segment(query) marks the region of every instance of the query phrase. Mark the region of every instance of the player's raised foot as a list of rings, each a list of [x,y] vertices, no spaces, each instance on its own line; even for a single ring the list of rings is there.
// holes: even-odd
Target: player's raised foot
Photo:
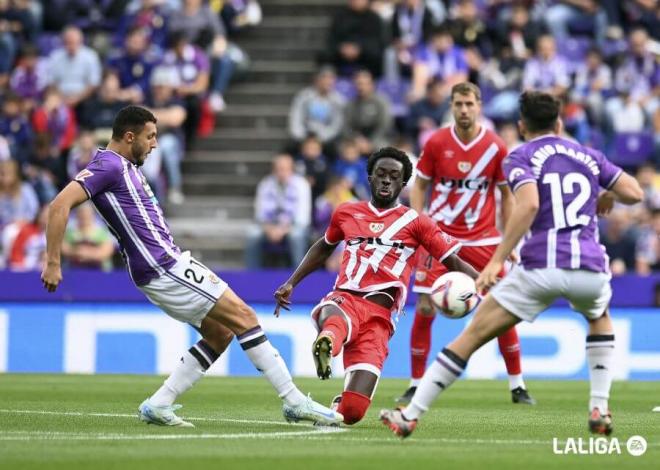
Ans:
[[[380,411],[379,419],[383,424],[391,429],[394,433],[396,435],[402,438],[405,438],[412,434],[417,425],[418,420],[407,420],[403,415],[400,409],[389,410],[388,408]]]
[[[146,398],[138,408],[138,415],[140,420],[145,422],[148,424],[153,424],[163,426],[190,427],[195,427],[191,422],[184,421],[173,412],[183,407],[177,404],[169,406],[154,406]]]
[[[534,405],[538,402],[531,396],[527,390],[521,387],[517,387],[511,391],[512,402],[515,404],[521,404]]]
[[[309,421],[317,425],[338,425],[343,422],[343,415],[314,401],[309,395],[300,405],[292,406],[285,403],[283,406],[283,414],[285,419],[289,422]]]
[[[395,400],[396,404],[402,406],[408,405],[411,401],[418,387],[414,386],[410,386],[404,393],[404,394],[399,397]]]
[[[324,335],[317,337],[312,347],[313,358],[316,368],[318,377],[322,380],[330,379],[331,374],[332,344],[333,338]]]
[[[612,433],[613,429],[612,418],[609,409],[606,414],[602,414],[598,408],[594,408],[591,413],[589,419],[588,423],[590,432],[597,434],[608,435]]]

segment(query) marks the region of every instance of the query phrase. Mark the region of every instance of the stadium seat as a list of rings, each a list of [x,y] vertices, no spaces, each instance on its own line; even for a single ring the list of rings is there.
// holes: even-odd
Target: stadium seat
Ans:
[[[398,117],[406,116],[408,112],[408,104],[406,98],[406,96],[410,88],[410,82],[403,80],[392,80],[380,79],[377,84],[377,92],[387,98],[390,104],[393,116]]]
[[[636,167],[647,161],[650,157],[653,151],[653,137],[651,133],[642,132],[638,133],[620,133],[615,135],[612,147],[609,156],[611,161],[619,165],[626,167]]]
[[[564,57],[567,63],[569,73],[574,73],[582,63],[583,63],[589,49],[592,45],[592,41],[588,38],[584,37],[574,37],[566,39],[568,40],[558,42],[557,47],[559,54]]]

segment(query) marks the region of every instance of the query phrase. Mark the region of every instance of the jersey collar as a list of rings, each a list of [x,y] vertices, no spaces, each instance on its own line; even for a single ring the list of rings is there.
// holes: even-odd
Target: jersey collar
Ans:
[[[395,210],[399,208],[402,205],[399,203],[394,207],[381,211],[380,211],[370,202],[372,201],[368,201],[368,206],[369,208],[373,213],[379,217],[382,217]]]
[[[467,144],[461,141],[457,134],[455,130],[455,124],[450,125],[450,132],[452,136],[455,141],[464,151],[468,151],[478,143],[482,139],[486,132],[486,127],[482,124],[480,124],[481,130],[474,139]]]

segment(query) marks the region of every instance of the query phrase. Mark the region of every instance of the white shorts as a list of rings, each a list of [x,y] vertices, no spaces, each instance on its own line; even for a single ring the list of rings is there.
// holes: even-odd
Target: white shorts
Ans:
[[[612,294],[610,283],[611,274],[580,270],[572,270],[553,268],[524,270],[521,266],[517,266],[490,290],[493,297],[499,304],[520,319],[531,322],[543,311],[547,309],[558,297],[566,298],[574,310],[582,314],[588,319],[597,319],[604,313],[610,301]]]
[[[226,283],[205,266],[194,259],[188,251],[183,253],[181,257],[175,265],[163,275],[151,281],[146,285],[139,287],[151,302],[159,307],[167,314],[175,319],[192,325],[199,328],[202,321],[223,294],[227,287]]]

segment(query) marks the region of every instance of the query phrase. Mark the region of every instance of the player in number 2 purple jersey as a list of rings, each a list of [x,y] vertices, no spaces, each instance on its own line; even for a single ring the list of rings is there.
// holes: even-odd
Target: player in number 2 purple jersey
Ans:
[[[175,398],[193,386],[224,350],[235,334],[242,348],[256,368],[268,379],[284,402],[283,411],[288,421],[308,420],[323,424],[337,424],[343,421],[342,415],[313,401],[296,387],[282,358],[266,337],[258,323],[255,313],[214,273],[190,256],[189,252],[182,252],[174,242],[159,206],[140,169],[149,154],[157,145],[156,117],[143,107],[128,106],[118,113],[113,124],[112,140],[106,149],[97,151],[90,163],[51,202],[47,230],[47,264],[42,274],[45,289],[53,293],[62,279],[60,264],[60,248],[70,210],[89,198],[118,240],[132,280],[151,302],[157,305],[173,318],[190,324],[200,331],[204,338],[186,352],[175,370],[156,393],[139,405],[139,418],[148,423],[171,426],[193,426],[173,413],[180,405],[174,405]]]
[[[585,345],[591,381],[589,427],[592,432],[606,434],[612,433],[612,422],[608,404],[612,375],[614,333],[608,310],[611,294],[608,260],[604,247],[598,241],[597,216],[608,213],[615,200],[625,204],[632,204],[642,201],[643,193],[636,180],[608,161],[603,154],[558,136],[561,132],[558,101],[548,93],[524,92],[520,99],[520,131],[528,142],[509,155],[503,162],[504,173],[516,198],[515,208],[507,224],[503,240],[477,280],[477,289],[492,289],[479,307],[472,322],[456,339],[440,352],[425,374],[410,404],[402,410],[381,410],[381,421],[401,437],[409,436],[416,427],[418,419],[429,407],[438,394],[451,385],[462,372],[472,354],[484,344],[522,320],[532,321],[559,297],[567,298],[573,309],[585,317],[590,327]],[[497,277],[506,259],[527,233],[521,252],[521,264],[498,283]]]

